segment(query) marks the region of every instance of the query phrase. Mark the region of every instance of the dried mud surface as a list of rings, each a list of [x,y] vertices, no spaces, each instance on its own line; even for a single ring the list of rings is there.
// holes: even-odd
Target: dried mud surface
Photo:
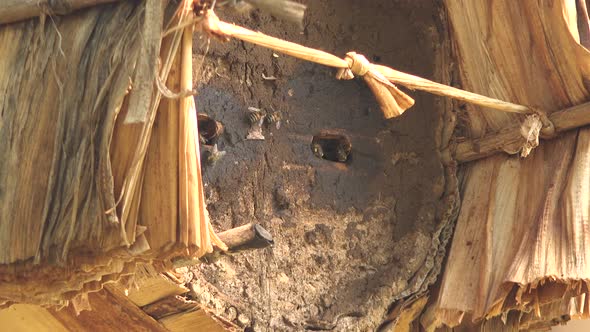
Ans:
[[[280,55],[276,58],[270,50],[236,41],[221,44],[213,39],[203,62],[206,40],[197,38],[194,60],[198,84],[197,109],[224,123],[225,132],[217,144],[226,154],[213,165],[203,165],[207,204],[214,227],[221,231],[251,222],[259,223],[274,235],[275,245],[271,248],[223,257],[215,262],[193,267],[195,297],[248,330],[263,331],[317,330],[358,331],[375,330],[383,320],[394,296],[404,290],[427,256],[436,222],[435,216],[444,185],[443,168],[438,156],[435,139],[441,116],[431,95],[410,91],[417,104],[397,119],[384,120],[371,93],[362,80],[338,81],[334,78],[335,70]],[[437,34],[436,21],[438,9],[434,1],[390,1],[323,0],[309,2],[303,29],[254,11],[240,14],[218,12],[222,19],[341,56],[350,50],[363,54],[372,62],[388,65],[403,71],[433,79]],[[309,148],[313,135],[326,128],[337,128],[348,133],[352,144],[351,159],[345,164],[318,159]],[[265,141],[245,140],[248,131],[247,110],[250,106],[281,111],[283,117],[280,128],[264,126]]]

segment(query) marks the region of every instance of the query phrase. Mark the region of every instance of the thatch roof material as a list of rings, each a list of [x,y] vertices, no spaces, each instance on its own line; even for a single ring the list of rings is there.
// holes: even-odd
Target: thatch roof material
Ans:
[[[0,303],[21,302],[44,304],[63,304],[85,292],[99,290],[103,284],[133,273],[137,262],[169,259],[174,256],[193,255],[199,256],[212,251],[212,244],[225,248],[213,232],[206,213],[200,170],[195,104],[191,96],[169,101],[163,100],[153,80],[145,85],[145,73],[157,74],[169,86],[190,90],[192,83],[192,29],[178,29],[159,42],[153,43],[153,26],[183,23],[193,15],[190,1],[183,1],[178,12],[175,4],[158,1],[143,3],[125,1],[78,11],[75,15],[36,19],[0,26],[0,43],[14,46],[3,50],[0,59],[0,114],[0,137],[5,144],[0,145],[0,184]],[[130,109],[146,116],[133,123],[124,122]],[[161,68],[153,67],[159,56]]]
[[[17,304],[0,311],[0,326],[7,331],[45,331],[49,332],[76,331],[113,331],[117,330],[128,331],[185,331],[189,330],[206,331],[232,331],[237,330],[236,326],[216,316],[208,309],[185,297],[185,293],[190,291],[181,284],[187,280],[174,280],[156,272],[148,266],[142,266],[137,277],[131,286],[117,283],[110,284],[103,290],[84,296],[84,302],[72,303],[67,307],[62,309],[48,308],[30,304]]]
[[[509,309],[525,313],[512,322],[521,328],[531,326],[531,321],[548,322],[563,315],[588,317],[588,289],[586,283],[590,280],[588,236],[588,217],[590,210],[590,129],[583,128],[543,143],[524,159],[498,155],[470,164],[466,167],[461,211],[435,308],[437,320],[450,326],[498,316],[505,319]],[[469,90],[526,105],[534,105],[549,112],[582,103],[590,98],[590,90],[584,85],[590,74],[590,53],[578,43],[580,36],[576,22],[576,4],[572,1],[536,2],[497,1],[487,7],[472,1],[446,1],[464,85]],[[468,106],[466,126],[473,139],[502,129],[520,120],[518,116]]]

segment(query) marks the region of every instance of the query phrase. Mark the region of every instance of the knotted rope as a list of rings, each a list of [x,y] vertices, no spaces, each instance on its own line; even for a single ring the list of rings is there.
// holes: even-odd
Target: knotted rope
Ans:
[[[344,60],[347,62],[347,68],[340,68],[336,74],[336,78],[346,80],[352,79],[355,75],[363,78],[375,96],[386,119],[401,115],[407,109],[414,105],[414,100],[409,96],[401,91],[393,84],[368,61],[365,56],[352,52],[348,52]]]
[[[422,90],[434,94],[449,97],[485,107],[503,111],[528,115],[537,113],[533,108],[488,97],[441,84],[416,76],[401,72],[385,66],[372,64],[363,56],[354,52],[349,52],[344,60],[326,52],[314,49],[249,30],[239,26],[220,21],[213,11],[209,10],[196,20],[197,29],[225,41],[232,37],[268,48],[278,52],[309,61],[339,69],[337,79],[350,79],[356,76],[361,76],[368,84],[380,105],[385,117],[390,118],[398,116],[414,104],[414,100],[396,87],[393,83],[401,84],[410,89]],[[549,123],[544,127],[550,127]]]
[[[546,112],[533,107],[515,104],[466,91],[435,82],[416,76],[401,72],[385,66],[370,63],[363,55],[352,52],[347,53],[344,59],[338,57],[323,51],[314,49],[249,30],[239,26],[220,21],[213,11],[209,10],[189,24],[196,23],[197,29],[226,42],[232,37],[262,46],[284,54],[331,67],[338,68],[336,79],[350,80],[356,76],[363,78],[375,96],[386,119],[399,116],[407,109],[414,105],[414,100],[398,88],[394,83],[400,84],[412,90],[421,90],[434,94],[448,97],[484,107],[512,113],[527,115],[520,129],[520,134],[525,142],[517,148],[524,157],[537,145],[539,136],[546,138],[553,137],[558,130]]]
[[[390,80],[379,71],[377,66],[373,65],[363,56],[354,52],[349,52],[344,60],[326,52],[305,47],[298,44],[272,37],[231,24],[220,21],[213,11],[207,11],[197,23],[197,28],[216,38],[226,41],[231,37],[250,42],[294,57],[339,69],[336,78],[341,79],[351,79],[357,76],[362,77],[371,89],[377,100],[386,119],[398,116],[414,104],[414,100],[396,87]]]

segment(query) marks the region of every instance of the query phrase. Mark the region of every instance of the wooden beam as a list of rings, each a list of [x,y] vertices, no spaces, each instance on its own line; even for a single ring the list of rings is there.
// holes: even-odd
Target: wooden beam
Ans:
[[[10,23],[40,16],[43,14],[62,15],[68,14],[76,10],[97,5],[114,2],[119,0],[62,0],[58,1],[44,0],[4,0],[0,6],[0,24]]]
[[[186,293],[190,290],[182,285],[180,285],[166,278],[162,274],[155,277],[137,280],[135,286],[137,287],[131,287],[127,289],[120,285],[107,285],[107,286],[111,292],[118,292],[122,293],[126,292],[129,299],[132,302],[136,305],[142,307],[167,297]]]
[[[164,332],[168,331],[164,326],[145,313],[126,297],[125,295],[118,292],[113,292],[106,290],[94,293],[89,293],[88,298],[92,311],[82,311],[78,316],[72,306],[59,310],[50,309],[49,312],[59,321],[71,331],[147,331]]]
[[[199,305],[197,302],[189,300],[183,297],[184,296],[175,295],[174,296],[170,296],[155,302],[142,307],[143,311],[155,319],[160,319],[167,316],[183,312],[197,308]]]
[[[187,299],[182,296],[170,296],[141,308],[147,314],[158,320],[168,328],[173,331],[187,331],[195,329],[199,331],[232,331],[239,330],[236,325],[226,320],[211,313],[211,310],[202,307],[195,301]]]
[[[165,326],[167,330],[174,332],[197,331],[220,332],[224,332],[227,330],[203,310],[199,309],[194,311],[180,313],[162,318],[160,322]]]
[[[520,126],[514,126],[501,131],[501,132],[486,136],[478,139],[470,140],[458,143],[455,150],[455,160],[460,163],[472,161],[487,157],[500,152],[511,151],[515,151],[525,143],[526,139],[521,133]],[[590,102],[588,102],[552,113],[548,117],[555,127],[556,134],[590,125]],[[558,136],[545,137],[544,139],[550,139]]]
[[[4,331],[19,332],[64,332],[71,331],[57,319],[46,309],[38,305],[22,304],[17,304],[5,309],[0,310],[0,329]]]

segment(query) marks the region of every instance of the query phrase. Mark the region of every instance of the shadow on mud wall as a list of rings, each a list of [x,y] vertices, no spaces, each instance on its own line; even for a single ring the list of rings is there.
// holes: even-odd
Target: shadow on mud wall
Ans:
[[[243,303],[255,330],[304,328],[342,318],[339,327],[354,326],[372,329],[379,324],[393,296],[405,287],[426,256],[435,222],[434,211],[438,197],[434,193],[442,180],[442,168],[435,152],[434,135],[440,119],[431,96],[410,92],[417,104],[398,119],[384,120],[373,96],[362,80],[338,81],[334,79],[335,70],[275,54],[271,51],[236,41],[221,45],[213,42],[200,75],[197,108],[223,123],[225,131],[216,144],[226,154],[215,163],[204,165],[207,201],[213,224],[219,229],[226,229],[250,222],[259,222],[274,235],[276,244],[273,249],[227,257],[214,264],[198,267],[196,271],[231,299]],[[433,75],[436,6],[433,1],[333,1],[310,1],[304,31],[256,12],[239,16],[220,13],[220,17],[292,41],[340,55],[352,50],[365,55],[372,61],[428,78]],[[352,145],[350,156],[344,164],[317,158],[310,146],[313,135],[325,129],[337,129],[346,133]],[[263,124],[264,140],[246,140],[249,128],[247,107],[281,111],[281,127]]]

